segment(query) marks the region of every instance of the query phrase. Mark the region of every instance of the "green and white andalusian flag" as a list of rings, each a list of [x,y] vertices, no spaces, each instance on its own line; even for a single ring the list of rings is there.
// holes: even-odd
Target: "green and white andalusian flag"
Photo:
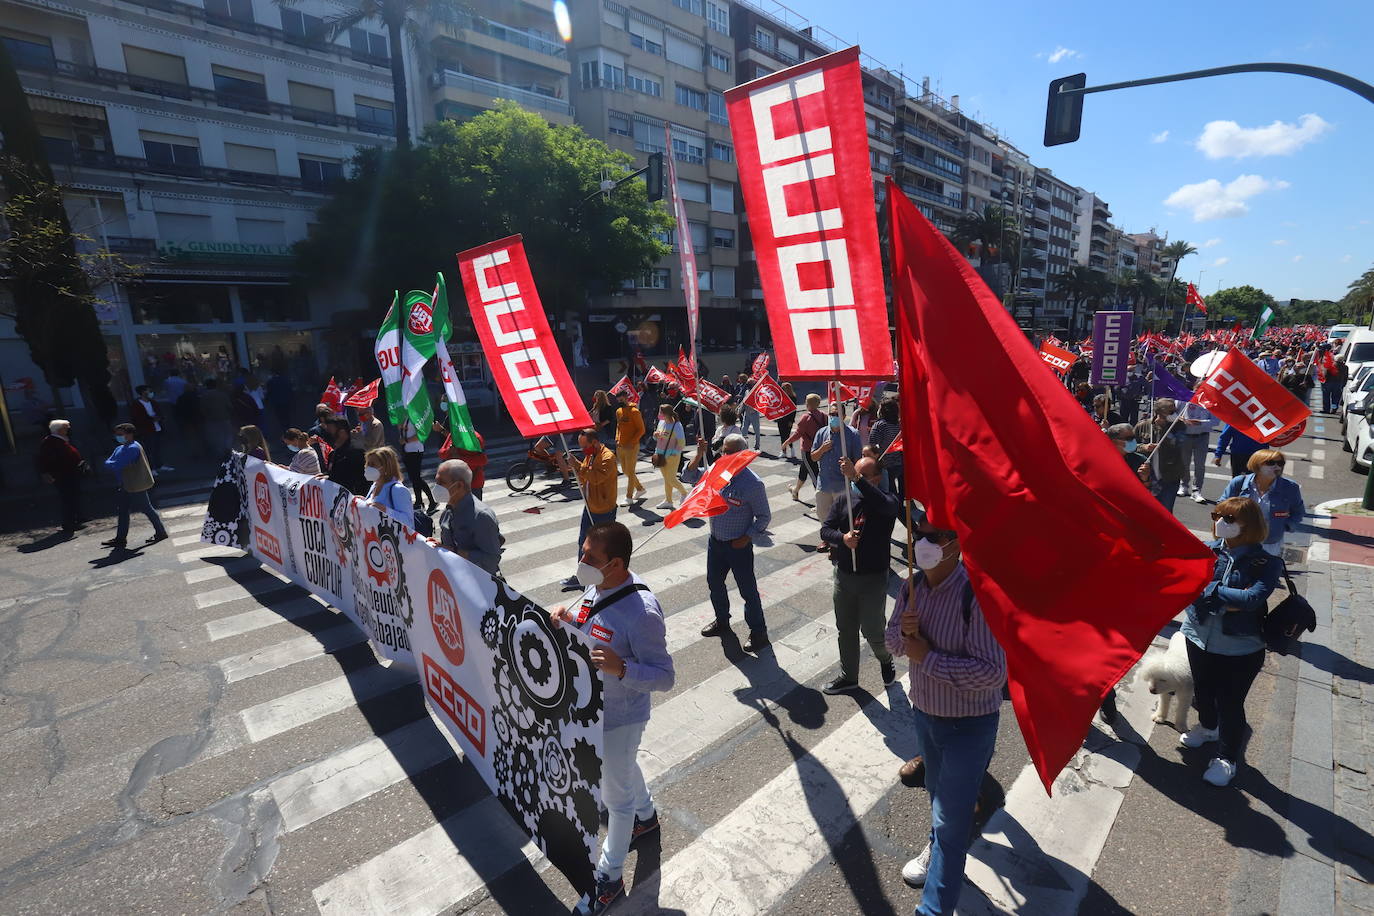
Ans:
[[[454,446],[465,451],[480,452],[482,448],[476,434],[461,383],[446,345],[452,329],[445,283],[442,273],[437,273],[433,299],[437,357],[446,397],[449,415],[450,434]]]
[[[424,442],[432,432],[433,412],[423,374],[424,365],[435,355],[435,331],[431,293],[414,290],[407,293],[401,313],[403,317],[401,351],[402,390],[401,396],[407,415],[415,427],[419,441]]]
[[[1272,322],[1274,315],[1273,307],[1266,306],[1264,310],[1260,316],[1252,335],[1252,339],[1259,339],[1264,333],[1267,327]]]
[[[374,351],[385,390],[388,414],[392,424],[399,426],[406,417],[402,388],[401,341],[399,297],[398,291],[378,331]]]

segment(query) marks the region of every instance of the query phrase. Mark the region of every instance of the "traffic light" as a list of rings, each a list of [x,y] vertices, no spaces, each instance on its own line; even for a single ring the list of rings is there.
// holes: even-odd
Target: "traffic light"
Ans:
[[[1061,89],[1083,89],[1086,85],[1086,73],[1078,74],[1053,80],[1049,86],[1044,134],[1044,146],[1052,146],[1075,142],[1080,138],[1084,99],[1084,93],[1064,94]]]
[[[663,153],[656,152],[649,155],[645,173],[645,179],[647,187],[648,199],[651,202],[663,199],[664,191]]]

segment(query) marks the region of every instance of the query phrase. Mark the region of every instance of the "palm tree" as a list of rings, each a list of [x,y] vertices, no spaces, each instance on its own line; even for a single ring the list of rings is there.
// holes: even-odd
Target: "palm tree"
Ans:
[[[340,13],[324,18],[324,32],[330,42],[370,19],[379,19],[385,26],[388,34],[389,58],[393,88],[393,106],[395,137],[398,149],[408,149],[410,145],[409,92],[403,57],[402,33],[408,34],[414,46],[419,47],[423,36],[433,24],[447,24],[457,29],[466,18],[473,15],[472,10],[458,0],[352,0],[351,6]],[[298,0],[277,0],[279,6],[292,7]]]
[[[1163,260],[1172,262],[1169,280],[1165,288],[1171,290],[1174,282],[1179,263],[1184,257],[1197,253],[1198,248],[1183,240],[1179,240],[1166,245],[1161,253]],[[1183,316],[1181,312],[1178,317],[1181,332]]]
[[[983,259],[1006,263],[1010,261],[1004,249],[1008,243],[1014,241],[1016,232],[1014,217],[1004,209],[988,203],[982,210],[964,213],[959,216],[951,240],[959,247],[965,250],[973,243],[980,243]]]
[[[1071,314],[1068,334],[1077,335],[1079,309],[1080,304],[1099,292],[1099,282],[1105,279],[1099,274],[1082,265],[1075,265],[1050,279],[1055,291],[1069,297],[1071,304]]]

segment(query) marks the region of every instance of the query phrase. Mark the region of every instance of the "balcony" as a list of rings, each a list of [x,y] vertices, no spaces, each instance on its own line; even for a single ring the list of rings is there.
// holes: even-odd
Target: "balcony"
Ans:
[[[757,33],[750,37],[750,47],[767,55],[773,59],[781,62],[789,66],[797,65],[801,60],[780,50],[775,42],[762,41]]]
[[[529,31],[463,12],[456,23],[458,29],[469,31],[542,54],[561,58],[567,56],[565,45]]]
[[[65,164],[71,167],[169,176],[180,178],[285,190],[323,192],[323,186],[291,176],[243,171],[192,164],[155,163],[143,158],[116,155],[108,152],[74,149],[72,158]],[[145,240],[131,239],[131,245]]]
[[[115,88],[126,88],[135,92],[183,101],[202,102],[218,107],[260,114],[283,117],[323,126],[336,127],[351,131],[388,135],[394,131],[393,127],[334,113],[301,108],[246,94],[227,92],[149,78],[63,60],[55,60],[52,67],[37,67],[25,63],[21,68],[33,72],[41,72],[92,84]]]
[[[901,162],[926,171],[940,178],[957,182],[962,184],[964,179],[963,173],[943,167],[927,161],[904,150],[896,156]]]
[[[484,107],[489,107],[491,99],[498,98],[512,100],[526,107],[550,113],[571,119],[573,115],[573,106],[567,101],[527,89],[468,74],[463,74],[448,69],[434,74],[432,85],[434,89],[441,90],[446,88],[468,93],[483,100],[480,104]]]
[[[902,185],[903,190],[912,197],[925,200],[946,207],[951,207],[957,210],[963,210],[963,200],[962,195],[946,196],[911,185]]]
[[[959,156],[963,158],[965,153],[959,144],[946,140],[936,135],[909,124],[903,124],[901,129],[914,138],[918,139]],[[997,174],[996,169],[993,174]]]

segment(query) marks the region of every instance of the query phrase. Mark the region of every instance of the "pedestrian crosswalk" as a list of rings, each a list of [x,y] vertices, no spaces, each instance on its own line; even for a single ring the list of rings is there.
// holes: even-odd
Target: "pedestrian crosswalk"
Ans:
[[[194,538],[196,513],[173,508],[167,519],[186,535],[178,557],[199,625],[225,685],[226,694],[206,748],[192,764],[203,782],[213,770],[224,794],[263,790],[277,805],[283,837],[279,867],[289,861],[295,842],[315,843],[334,821],[375,805],[420,806],[416,785],[437,767],[465,766],[424,713],[414,672],[376,662],[354,625],[314,597],[235,551],[201,545]],[[774,511],[770,538],[755,545],[756,569],[774,646],[759,655],[728,660],[699,631],[714,615],[704,589],[705,524],[699,521],[660,531],[664,510],[650,510],[654,498],[618,512],[640,544],[630,565],[652,586],[666,610],[668,647],[682,662],[676,689],[656,697],[654,713],[643,742],[642,766],[652,787],[673,783],[696,760],[776,707],[788,692],[823,678],[837,663],[829,598],[830,562],[815,550],[819,525],[809,504],[789,498],[796,465],[764,457],[756,463]],[[480,791],[467,803],[378,849],[342,848],[316,880],[313,901],[321,913],[438,913],[456,905],[515,868],[547,865],[494,799]],[[573,487],[512,493],[501,480],[492,480],[483,496],[496,512],[507,544],[502,569],[513,586],[547,606],[577,597],[558,585],[573,569],[582,503]],[[843,768],[846,782],[896,762],[890,743],[874,735],[873,709],[861,715],[846,708],[847,719],[825,747],[872,745]],[[805,791],[805,769],[786,775],[760,774],[758,805],[772,805]],[[686,886],[718,840],[713,833],[686,845],[670,861]],[[790,871],[801,875],[825,854],[811,841],[789,851]],[[384,731],[357,726],[360,707],[389,709]],[[751,809],[742,809],[735,819],[714,828],[721,837],[747,823]],[[298,762],[278,772],[257,772],[257,765],[277,757]],[[742,629],[742,605],[732,586],[734,622]],[[640,472],[650,488],[658,475],[645,461]],[[804,805],[789,815],[800,826],[810,818]],[[892,781],[886,776],[868,792],[881,795]],[[482,842],[455,844],[455,836],[480,837]]]

